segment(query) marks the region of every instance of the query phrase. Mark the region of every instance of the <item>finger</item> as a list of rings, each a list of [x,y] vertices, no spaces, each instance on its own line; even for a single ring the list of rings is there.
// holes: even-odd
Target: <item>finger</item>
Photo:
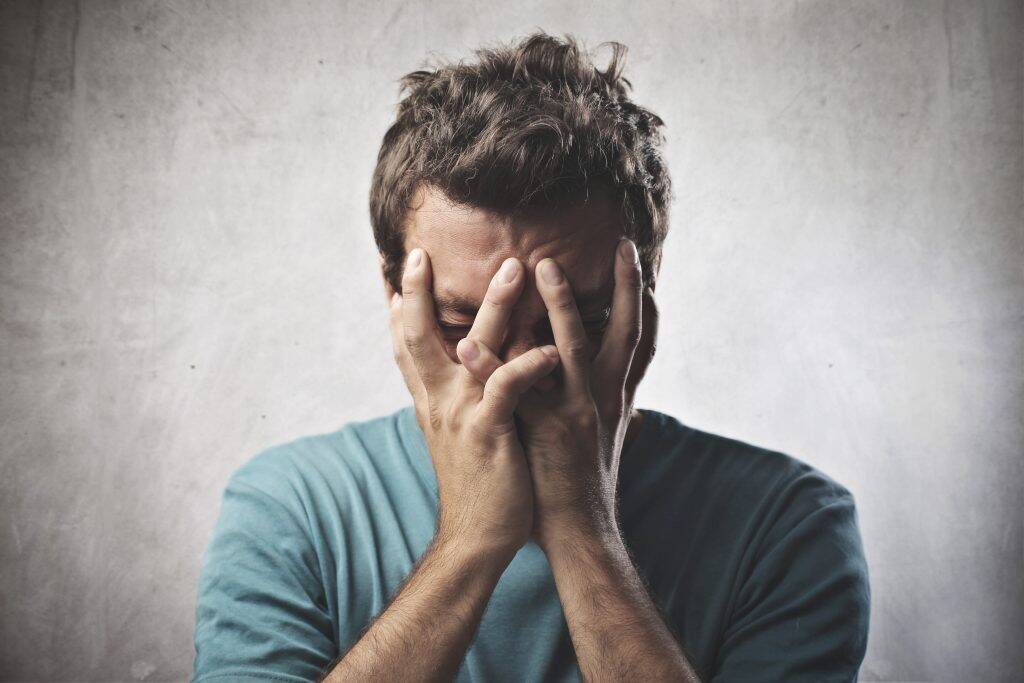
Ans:
[[[642,285],[640,265],[635,245],[630,239],[622,239],[618,245],[614,269],[614,290],[609,325],[603,338],[601,348],[595,360],[595,376],[600,378],[598,386],[619,392],[623,389],[633,356],[641,335]]]
[[[457,343],[456,352],[471,381],[484,386],[490,377],[503,363],[486,345],[479,341],[466,337]]]
[[[551,372],[559,362],[559,355],[556,346],[548,345],[543,347],[535,348],[502,365],[494,371],[485,385],[483,397],[476,409],[479,420],[487,427],[498,433],[515,428],[513,415],[520,398],[537,381]]]
[[[482,387],[490,377],[503,363],[490,349],[476,341],[468,338],[463,338],[456,347],[456,352],[465,371],[464,375],[477,387]],[[556,386],[555,381],[549,373],[538,380],[530,387],[544,395]]]
[[[405,343],[420,378],[429,393],[432,387],[441,382],[457,367],[445,351],[435,317],[430,264],[425,250],[417,248],[410,252],[403,274],[402,287],[402,318]]]
[[[548,258],[540,261],[537,265],[537,286],[548,311],[549,319],[563,369],[563,375],[566,391],[571,395],[580,395],[589,392],[590,349],[589,341],[576,304],[571,287],[561,268],[553,259]]]
[[[642,331],[641,338],[633,355],[633,359],[625,385],[625,399],[626,407],[632,407],[637,387],[645,374],[656,353],[656,346],[659,323],[659,312],[654,296],[654,286],[649,286],[644,289],[642,301]]]
[[[389,309],[389,329],[392,341],[393,353],[395,361],[398,366],[415,405],[422,406],[426,396],[425,389],[412,361],[405,343],[401,310],[402,300],[400,294],[393,293]]]
[[[524,279],[521,275],[522,267],[518,259],[510,258],[505,260],[489,284],[487,292],[467,337],[478,340],[489,349],[500,351],[504,338],[508,321],[515,303],[522,291]]]
[[[483,388],[492,374],[503,365],[503,361],[490,350],[477,342],[467,338],[460,341],[456,348],[457,355],[462,363],[464,374],[479,390]],[[546,394],[554,388],[556,384],[551,374],[546,374],[533,383],[531,389],[542,395]],[[516,407],[516,411],[523,410],[522,394]],[[477,395],[476,401],[479,402],[482,395],[482,390]]]

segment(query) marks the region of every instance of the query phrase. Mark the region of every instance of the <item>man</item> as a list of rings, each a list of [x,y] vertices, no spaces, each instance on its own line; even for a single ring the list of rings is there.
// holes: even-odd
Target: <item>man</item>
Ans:
[[[195,680],[394,680],[854,681],[865,650],[869,615],[869,586],[852,495],[842,486],[798,459],[688,428],[667,414],[633,408],[634,393],[654,353],[657,323],[654,293],[667,221],[670,181],[659,156],[661,119],[630,101],[617,45],[609,68],[598,71],[574,42],[538,34],[510,47],[477,52],[477,60],[409,74],[396,121],[384,137],[371,192],[371,213],[389,305],[395,356],[414,403],[396,413],[269,449],[232,475],[204,562],[197,607]]]

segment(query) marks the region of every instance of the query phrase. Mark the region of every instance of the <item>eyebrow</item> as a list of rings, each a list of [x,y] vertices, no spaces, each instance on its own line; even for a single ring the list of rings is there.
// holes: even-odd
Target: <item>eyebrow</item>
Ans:
[[[474,317],[479,311],[479,304],[471,298],[455,293],[443,292],[435,295],[435,303],[439,312],[446,313],[456,313]],[[575,298],[578,309],[582,312],[594,312],[599,309],[607,308],[610,304],[611,297],[613,292],[613,281],[595,291],[577,293]]]

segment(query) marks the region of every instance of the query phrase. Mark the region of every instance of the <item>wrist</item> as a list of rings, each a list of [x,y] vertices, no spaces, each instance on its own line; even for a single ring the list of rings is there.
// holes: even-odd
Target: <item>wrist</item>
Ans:
[[[434,552],[456,566],[482,570],[500,577],[519,549],[511,544],[498,541],[491,541],[468,534],[446,529],[442,526],[438,529],[431,546]]]
[[[623,544],[621,533],[613,513],[608,512],[601,514],[578,514],[563,516],[540,525],[537,536],[537,543],[550,558],[553,554],[571,556],[575,553],[613,550],[617,551]]]

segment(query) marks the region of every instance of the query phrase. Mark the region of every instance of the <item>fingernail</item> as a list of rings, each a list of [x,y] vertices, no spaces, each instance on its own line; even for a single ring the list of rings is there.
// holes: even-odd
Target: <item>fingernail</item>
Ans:
[[[541,351],[547,356],[552,359],[556,359],[559,357],[557,347],[552,345],[547,345],[542,347],[541,346]]]
[[[396,292],[392,295],[391,299],[390,304],[392,307],[396,306],[398,302],[400,299],[400,294]]]
[[[407,266],[411,268],[415,268],[420,264],[421,260],[421,251],[418,247],[410,252],[408,257]]]
[[[561,270],[557,264],[553,260],[548,260],[542,265],[541,269],[543,278],[548,284],[555,285],[560,284],[563,278]]]
[[[457,344],[457,350],[460,356],[465,359],[471,361],[477,358],[479,354],[479,350],[474,342],[468,338],[464,338]]]
[[[638,261],[638,254],[634,243],[628,239],[624,239],[620,242],[618,251],[621,259],[625,263],[631,264],[635,265]]]
[[[510,259],[505,262],[499,271],[499,282],[506,284],[511,283],[514,279],[518,270],[516,261]]]

